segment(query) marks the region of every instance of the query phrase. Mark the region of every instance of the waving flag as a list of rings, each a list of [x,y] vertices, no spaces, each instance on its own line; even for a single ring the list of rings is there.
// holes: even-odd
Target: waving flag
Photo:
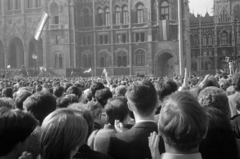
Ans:
[[[84,73],[90,73],[92,71],[90,67],[88,70],[84,71]]]
[[[40,37],[44,27],[46,23],[50,17],[46,12],[44,12],[41,18],[41,20],[39,24],[35,33],[34,39],[35,38],[37,40],[39,40]]]
[[[104,74],[106,75],[108,73],[106,69],[107,68],[104,68],[103,73]]]
[[[8,65],[7,67],[8,69],[11,68],[11,65]]]
[[[162,41],[165,41],[169,40],[169,20],[161,20],[160,22],[159,29],[159,33],[160,39],[158,40]]]

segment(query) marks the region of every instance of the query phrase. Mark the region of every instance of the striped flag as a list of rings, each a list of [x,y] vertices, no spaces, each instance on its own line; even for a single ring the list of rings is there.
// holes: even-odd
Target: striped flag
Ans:
[[[106,75],[108,73],[106,69],[107,68],[104,68],[103,73],[104,74]]]
[[[84,71],[84,73],[90,73],[92,71],[90,67],[88,70]]]
[[[165,41],[169,40],[169,20],[161,20],[160,23],[159,27],[160,41]]]
[[[50,17],[46,12],[44,12],[41,18],[41,20],[39,24],[35,33],[34,39],[35,38],[37,40],[39,40],[40,37],[44,27],[46,23]]]

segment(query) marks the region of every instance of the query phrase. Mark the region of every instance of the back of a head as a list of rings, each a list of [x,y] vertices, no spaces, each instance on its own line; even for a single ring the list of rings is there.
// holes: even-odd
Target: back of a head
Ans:
[[[200,106],[198,102],[190,93],[186,92],[178,92],[169,96],[164,102],[160,113],[159,120],[159,132],[163,137],[165,143],[174,148],[178,150],[183,152],[187,152],[193,149],[198,147],[202,140],[205,136],[207,132],[208,120],[204,109]]]
[[[128,100],[129,103],[135,107],[137,112],[142,116],[148,116],[155,112],[155,109],[157,105],[158,101],[157,93],[156,90],[151,82],[145,80],[143,81],[139,81],[135,82],[129,86],[127,91],[126,96]]]
[[[114,125],[115,120],[118,120],[123,123],[126,118],[127,118],[129,111],[127,103],[127,99],[122,97],[114,97],[116,98],[109,99],[105,107],[106,112],[107,116],[107,122],[112,125]]]
[[[21,110],[23,110],[23,103],[28,97],[32,95],[29,91],[25,90],[19,90],[16,94],[15,99],[15,103],[17,108]]]
[[[78,97],[76,95],[72,94],[69,94],[59,100],[59,103],[57,103],[57,107],[60,108],[67,108],[70,104],[77,103],[78,103]]]
[[[42,133],[40,138],[41,152],[41,158],[44,159],[66,159],[76,154],[72,154],[70,153],[74,150],[78,150],[79,148],[86,140],[87,135],[88,131],[88,127],[87,123],[79,111],[74,109],[62,108],[64,109],[59,109],[53,112],[46,117],[43,122],[41,127],[41,131]]]
[[[155,85],[156,91],[157,89],[158,96],[160,100],[161,101],[165,100],[163,99],[165,98],[169,95],[173,93],[178,90],[178,86],[177,86],[176,82],[170,79],[168,79],[164,81],[163,80],[159,80]]]
[[[229,120],[231,116],[228,100],[228,98],[226,94],[222,89],[215,87],[208,87],[204,89],[203,89],[200,93],[198,97],[198,102],[199,100],[200,105],[206,109],[209,107],[211,107],[217,109],[223,113],[223,115],[224,113]]]
[[[82,91],[80,90],[81,89],[75,86],[71,86],[67,89],[66,94],[75,94],[79,99],[81,97],[82,93]]]
[[[127,90],[126,86],[122,85],[121,85],[117,87],[116,87],[115,91],[115,95],[116,97],[123,96],[124,97],[127,91]]]
[[[7,97],[4,97],[0,98],[0,108],[3,107],[7,107],[13,109],[15,108],[15,103],[12,98]]]
[[[94,120],[99,118],[99,117],[102,113],[103,109],[101,105],[95,102],[88,102],[86,105],[86,109],[90,111],[92,116],[94,119]]]
[[[34,130],[38,124],[37,120],[30,114],[17,109],[13,110],[5,107],[1,107],[3,108],[0,108],[0,146],[0,157],[5,156],[11,152],[17,144],[21,142],[22,143],[27,139]],[[25,151],[23,147],[22,149]]]
[[[93,82],[90,88],[92,93],[92,97],[95,98],[95,94],[97,90],[104,89],[105,88],[103,84],[100,82]]]
[[[9,87],[5,88],[2,90],[2,96],[5,97],[13,98],[13,89]]]
[[[240,91],[240,74],[238,73],[234,75],[232,80],[232,84],[234,87],[235,91]]]
[[[60,86],[56,87],[53,89],[53,94],[58,98],[62,97],[62,96],[64,93],[64,88]]]
[[[102,105],[103,108],[107,102],[108,99],[111,98],[112,98],[112,92],[107,88],[103,88],[105,89],[101,89],[97,91],[96,91],[95,95],[96,101]]]
[[[34,115],[34,116],[40,123],[41,124],[45,117],[49,114],[55,110],[56,110],[56,98],[50,93],[46,91],[47,92],[38,92],[32,95],[25,100],[23,104],[23,108]]]

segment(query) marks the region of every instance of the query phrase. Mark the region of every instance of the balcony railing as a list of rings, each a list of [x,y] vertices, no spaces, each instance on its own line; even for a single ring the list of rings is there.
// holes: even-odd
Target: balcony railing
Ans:
[[[50,24],[50,25],[49,29],[52,30],[64,29],[64,25],[56,24]]]

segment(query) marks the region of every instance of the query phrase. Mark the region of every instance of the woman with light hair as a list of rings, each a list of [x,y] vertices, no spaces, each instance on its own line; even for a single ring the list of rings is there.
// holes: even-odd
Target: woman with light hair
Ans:
[[[88,127],[87,123],[78,110],[76,110],[64,108],[65,109],[60,109],[53,112],[46,117],[43,122],[41,128],[42,132],[40,140],[41,146],[41,159],[72,159],[75,154],[76,154],[80,146],[82,146],[86,139],[88,131]]]

